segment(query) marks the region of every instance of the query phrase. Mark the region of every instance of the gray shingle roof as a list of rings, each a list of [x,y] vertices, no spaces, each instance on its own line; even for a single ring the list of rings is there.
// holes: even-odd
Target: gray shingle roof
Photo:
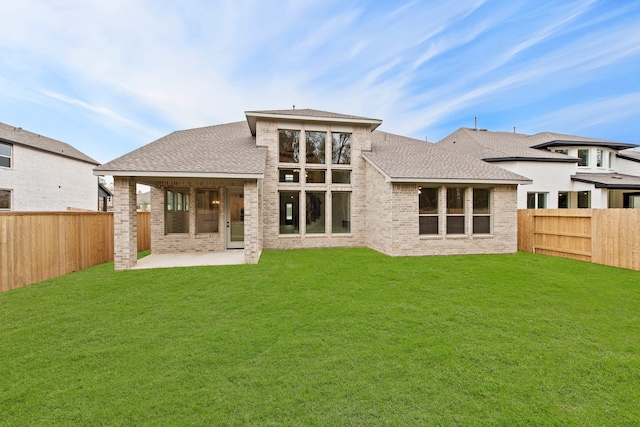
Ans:
[[[436,144],[379,131],[374,131],[372,137],[372,150],[368,152],[363,152],[363,156],[379,170],[393,181],[432,181],[487,182],[522,183],[529,183],[529,179],[485,162],[477,158],[461,153],[450,150],[442,144]]]
[[[600,146],[618,149],[634,148],[633,144],[605,140],[551,132],[542,132],[527,137],[527,140],[530,147],[535,148],[542,148],[556,146]]]
[[[288,116],[317,117],[320,117],[330,119],[365,120],[379,120],[370,118],[336,113],[311,109],[288,109],[286,110],[273,110],[251,111],[246,111],[245,114],[249,113],[260,114],[268,114]]]
[[[562,154],[540,149],[531,148],[531,143],[528,135],[509,132],[493,132],[484,130],[465,128],[461,128],[439,141],[438,143],[458,152],[464,152],[477,158],[490,161],[527,160],[567,162],[577,162],[576,158]]]
[[[596,188],[623,189],[640,189],[640,177],[613,173],[576,173],[571,179],[575,181],[590,183],[595,184]]]
[[[174,132],[94,169],[97,172],[109,172],[114,175],[130,172],[142,173],[146,175],[157,173],[162,176],[191,174],[195,176],[220,175],[260,175],[264,173],[266,158],[266,147],[256,147],[256,142],[245,121]]]
[[[70,158],[95,165],[99,165],[100,163],[68,144],[48,137],[43,136],[12,126],[0,122],[0,140],[20,145]]]
[[[631,149],[625,149],[627,150],[618,151],[617,156],[625,159],[637,162],[640,162],[640,151],[635,150]]]
[[[259,117],[263,118],[289,120],[303,120],[307,122],[319,122],[356,123],[362,125],[368,125],[372,131],[379,126],[382,122],[381,120],[363,117],[310,109],[291,109],[289,110],[274,110],[252,111],[246,111],[245,114],[252,134],[256,135],[256,122]]]

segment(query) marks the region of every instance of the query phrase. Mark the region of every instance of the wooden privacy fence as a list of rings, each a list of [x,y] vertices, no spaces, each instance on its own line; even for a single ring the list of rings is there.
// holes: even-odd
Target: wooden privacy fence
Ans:
[[[0,214],[0,292],[5,291],[58,276],[113,260],[113,213],[83,212],[11,212]],[[138,217],[138,250],[150,249],[150,212],[139,212]]]
[[[640,209],[533,209],[518,211],[518,249],[524,251],[558,256],[629,269],[640,270]]]

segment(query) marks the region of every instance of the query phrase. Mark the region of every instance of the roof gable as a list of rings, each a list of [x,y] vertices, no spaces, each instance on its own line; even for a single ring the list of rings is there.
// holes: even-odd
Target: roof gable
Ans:
[[[274,110],[252,111],[246,111],[245,113],[252,135],[256,136],[256,122],[258,118],[281,120],[303,121],[308,122],[337,123],[356,124],[369,126],[372,131],[378,127],[382,122],[382,120],[330,112],[310,109],[291,109],[289,110]]]
[[[0,141],[5,141],[14,144],[23,146],[80,161],[95,165],[99,165],[100,163],[68,144],[54,139],[30,132],[18,127],[14,127],[0,122]]]

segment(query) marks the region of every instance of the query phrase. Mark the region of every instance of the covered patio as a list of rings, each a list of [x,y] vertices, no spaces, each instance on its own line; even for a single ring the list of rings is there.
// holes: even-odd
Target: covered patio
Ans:
[[[151,254],[138,260],[136,265],[131,268],[132,269],[172,268],[177,267],[208,266],[237,265],[246,263],[244,252],[243,250],[228,250],[221,252],[180,253],[172,254]]]

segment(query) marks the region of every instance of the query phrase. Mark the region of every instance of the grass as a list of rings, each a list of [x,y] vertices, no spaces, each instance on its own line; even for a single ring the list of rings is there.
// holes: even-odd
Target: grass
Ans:
[[[0,295],[0,425],[319,425],[640,425],[640,273],[568,260],[524,253],[518,255],[391,258],[363,248],[264,252],[259,265],[183,268],[113,272],[111,262]]]

